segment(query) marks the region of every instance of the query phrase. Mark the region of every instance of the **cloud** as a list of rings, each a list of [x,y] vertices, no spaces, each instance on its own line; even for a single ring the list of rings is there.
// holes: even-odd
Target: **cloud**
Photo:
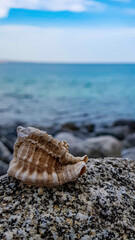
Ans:
[[[74,27],[66,28],[44,28],[32,26],[23,26],[9,25],[0,26],[0,55],[1,59],[24,61],[35,62],[135,62],[135,28],[114,28],[110,29],[98,28],[72,28]]]
[[[60,11],[70,11],[74,12],[93,11],[103,11],[106,7],[106,5],[97,1],[93,0],[1,0],[0,3],[0,17],[5,17],[7,16],[10,9],[12,8],[37,10]]]

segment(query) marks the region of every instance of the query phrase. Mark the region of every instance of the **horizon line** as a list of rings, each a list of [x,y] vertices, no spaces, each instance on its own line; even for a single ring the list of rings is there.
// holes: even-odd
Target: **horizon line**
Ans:
[[[63,62],[43,61],[29,61],[25,60],[27,61],[23,60],[25,61],[21,60],[2,60],[1,58],[0,63],[0,64],[15,63],[19,63],[34,64],[70,64],[68,65],[73,64],[135,64],[135,62],[110,62],[112,61],[108,62],[71,62],[73,61],[69,62],[70,61],[64,62],[63,60]]]

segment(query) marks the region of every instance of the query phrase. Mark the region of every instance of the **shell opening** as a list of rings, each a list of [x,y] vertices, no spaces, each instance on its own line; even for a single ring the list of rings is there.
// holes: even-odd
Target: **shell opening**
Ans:
[[[80,172],[78,176],[80,176],[84,174],[86,170],[86,168],[87,167],[83,166],[80,171]]]
[[[86,154],[84,157],[84,161],[86,164],[88,160],[88,156]]]

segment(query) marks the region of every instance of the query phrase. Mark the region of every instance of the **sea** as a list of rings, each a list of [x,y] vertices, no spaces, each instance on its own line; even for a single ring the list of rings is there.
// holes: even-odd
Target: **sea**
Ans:
[[[55,126],[57,124],[62,124],[68,122],[75,122],[79,124],[90,123],[94,123],[98,125],[105,124],[110,124],[117,119],[135,119],[135,64],[50,64],[28,63],[19,63],[9,62],[0,64],[0,125],[10,124],[16,121],[25,122],[29,125]]]

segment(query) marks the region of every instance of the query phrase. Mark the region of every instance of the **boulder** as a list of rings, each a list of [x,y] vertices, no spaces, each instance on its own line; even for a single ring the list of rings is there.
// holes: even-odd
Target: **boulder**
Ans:
[[[121,155],[121,144],[118,140],[111,136],[94,137],[83,140],[74,136],[71,133],[63,132],[58,134],[54,137],[58,140],[65,140],[69,145],[69,151],[75,156],[82,156],[86,154],[90,157],[102,157],[113,156],[120,157]]]
[[[20,122],[14,122],[16,123],[11,123],[13,124],[6,126],[8,125],[4,125],[0,126],[0,141],[4,143],[3,144],[11,151],[9,152],[13,152],[14,141],[15,143],[17,133],[16,132],[17,126],[24,124]]]
[[[81,240],[112,239],[110,240],[123,239],[135,239],[134,202],[135,204],[135,187],[134,183],[135,175],[135,161],[127,159],[113,158],[102,158],[98,159],[89,159],[87,166],[87,172],[78,179],[77,181],[65,184],[61,186],[51,188],[43,187],[29,186],[17,180],[6,175],[0,178],[0,200],[1,204],[0,213],[0,239],[25,239],[38,240],[42,239],[51,240],[49,239],[61,240],[76,239]]]
[[[84,143],[84,146],[83,144],[86,154],[90,157],[96,157],[94,158],[101,157],[108,157],[106,156],[113,157],[111,156],[120,157],[121,155],[121,144],[118,140],[111,136],[102,136],[98,137],[95,137],[87,139]]]
[[[16,136],[12,135],[8,135],[10,136],[4,137],[4,136],[0,138],[0,141],[8,148],[11,153],[13,153],[13,150],[14,144],[16,140]]]
[[[6,173],[8,169],[8,164],[0,160],[0,176],[6,174]]]
[[[61,127],[61,129],[68,129],[74,131],[79,130],[79,126],[78,126],[73,122],[66,122],[68,123],[64,123]]]
[[[83,146],[84,140],[81,139],[72,135],[71,133],[66,132],[62,132],[60,133],[59,133],[56,135],[55,136],[56,139],[61,141],[65,140],[69,145],[69,149],[70,153],[74,155],[75,156],[82,156],[86,154],[85,150]]]
[[[110,135],[118,139],[118,140],[122,140],[126,137],[129,132],[129,127],[127,126],[118,126],[114,127],[102,128],[96,131],[95,134],[97,136],[109,135],[110,137]]]
[[[116,120],[113,124],[112,126],[128,126],[129,127],[131,131],[135,131],[135,120],[130,119],[132,120],[123,119],[119,119],[121,120]]]
[[[126,138],[123,142],[123,147],[126,148],[135,147],[135,133],[133,134],[128,134]]]
[[[0,143],[0,159],[5,162],[8,163],[9,163],[12,157],[11,153],[10,152],[6,146],[1,142]]]
[[[91,123],[87,124],[83,126],[87,129],[88,132],[93,132],[95,128],[95,125]]]
[[[133,148],[124,149],[122,152],[122,157],[127,158],[129,158],[135,160],[135,147],[131,147]]]

